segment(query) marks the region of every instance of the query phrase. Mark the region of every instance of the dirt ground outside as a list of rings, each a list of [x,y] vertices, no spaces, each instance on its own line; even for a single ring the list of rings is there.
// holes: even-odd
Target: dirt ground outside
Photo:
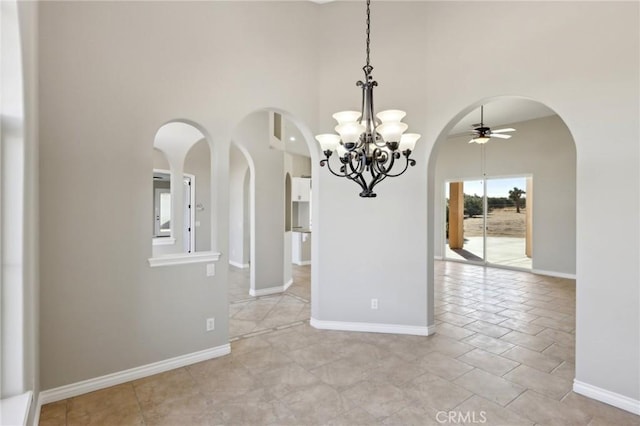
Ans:
[[[489,212],[487,216],[487,236],[510,237],[524,238],[526,226],[526,209],[522,208],[520,213],[516,213],[516,208],[507,208],[503,209],[494,209]],[[483,236],[483,216],[479,216],[471,218],[464,218],[464,237],[479,237]]]

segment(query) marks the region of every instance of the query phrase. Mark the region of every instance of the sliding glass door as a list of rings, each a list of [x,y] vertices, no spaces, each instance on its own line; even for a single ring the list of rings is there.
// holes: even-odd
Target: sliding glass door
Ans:
[[[482,180],[448,181],[445,186],[446,209],[445,216],[445,258],[483,264],[490,264],[518,268],[531,269],[532,226],[531,207],[532,178],[524,176],[489,178]]]
[[[490,178],[486,180],[487,196],[486,237],[486,259],[487,263],[531,269],[531,258],[526,256],[526,243],[527,229],[526,212],[527,206],[526,199],[527,177],[515,177],[513,178]]]

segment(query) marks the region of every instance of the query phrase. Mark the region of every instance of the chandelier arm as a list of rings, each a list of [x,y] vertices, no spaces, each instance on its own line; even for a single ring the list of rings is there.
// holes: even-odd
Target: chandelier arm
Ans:
[[[397,177],[405,173],[409,166],[415,166],[416,162],[412,159],[410,159],[408,155],[405,155],[406,159],[406,162],[402,171],[396,174],[394,174],[386,173],[386,176],[391,177]]]
[[[393,167],[395,160],[396,156],[395,153],[387,153],[385,161],[374,161],[375,167],[378,173],[380,174],[387,175],[388,173]],[[384,165],[388,162],[389,162],[389,166],[387,167]]]
[[[396,152],[393,152],[387,156],[391,158],[386,160],[389,161],[389,166],[387,167],[383,164],[380,165],[382,173],[386,176],[388,176],[389,172],[393,169],[395,162],[396,158]]]
[[[348,164],[352,171],[347,178],[354,181],[362,188],[363,192],[367,192],[367,184],[365,179],[362,174],[366,166],[366,157],[362,152],[358,157],[357,164],[356,162],[355,166],[353,160]]]
[[[358,159],[351,157],[351,154],[347,154],[349,155],[349,160],[343,162],[345,170],[344,175],[347,179],[353,180],[357,179],[359,175],[361,175],[362,171],[364,168],[361,155],[356,154],[357,158]],[[347,169],[351,170],[347,174]]]
[[[369,191],[369,192],[373,192],[373,188],[379,183],[387,177],[384,173],[374,171],[372,167],[371,172],[372,179],[368,187]]]
[[[363,191],[366,191],[366,182],[363,177],[361,171],[357,170],[361,165],[362,161],[360,159],[354,167],[353,160],[349,162],[348,167],[351,169],[351,172],[347,174],[345,172],[345,177],[349,180],[353,181],[360,186]],[[345,164],[345,169],[347,166],[347,164]]]
[[[329,162],[325,163],[327,164],[328,169],[334,176],[341,177],[346,177],[346,175],[344,174],[340,174],[335,172],[331,167]],[[322,164],[321,165],[322,167]]]
[[[353,159],[349,162],[349,166],[351,170],[349,174],[354,176],[354,178],[361,176],[364,169],[366,165],[366,157],[361,153],[357,155],[357,161],[355,165]]]
[[[367,192],[367,188],[368,188],[366,181],[361,173],[357,177],[357,179],[352,179],[359,185],[363,191],[363,192]]]
[[[331,162],[329,161],[329,157],[327,157],[327,159],[319,161],[321,166],[327,165],[329,171],[334,175],[338,177],[347,177],[348,179],[348,175],[346,172],[341,174],[334,171],[331,166]]]

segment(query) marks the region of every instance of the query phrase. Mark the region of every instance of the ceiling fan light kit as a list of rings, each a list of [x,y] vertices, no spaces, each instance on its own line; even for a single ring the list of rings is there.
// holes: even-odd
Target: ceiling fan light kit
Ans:
[[[505,133],[512,132],[516,130],[512,128],[505,128],[492,131],[490,127],[484,125],[483,109],[484,107],[482,104],[481,109],[481,121],[479,124],[473,125],[474,129],[472,131],[473,138],[468,143],[486,144],[492,138],[496,138],[507,139],[511,138],[511,135],[502,134]]]
[[[410,156],[420,135],[413,133],[404,133],[409,126],[401,121],[407,113],[400,110],[386,110],[374,115],[373,100],[373,88],[378,85],[371,75],[373,68],[370,64],[370,0],[366,1],[366,64],[363,68],[365,79],[356,83],[362,90],[362,102],[361,111],[344,111],[332,114],[338,125],[334,128],[338,134],[323,134],[315,136],[326,158],[320,161],[321,166],[326,166],[333,175],[353,181],[361,187],[360,197],[368,198],[377,197],[373,190],[376,185],[388,177],[396,177],[401,175],[411,166],[415,166],[416,162]],[[332,168],[330,158],[335,150],[339,161],[337,171]]]

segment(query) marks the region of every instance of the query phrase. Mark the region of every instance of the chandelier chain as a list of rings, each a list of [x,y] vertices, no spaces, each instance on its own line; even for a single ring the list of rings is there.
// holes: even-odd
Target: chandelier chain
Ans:
[[[366,65],[368,69],[370,66],[370,0],[367,0],[366,17]]]

